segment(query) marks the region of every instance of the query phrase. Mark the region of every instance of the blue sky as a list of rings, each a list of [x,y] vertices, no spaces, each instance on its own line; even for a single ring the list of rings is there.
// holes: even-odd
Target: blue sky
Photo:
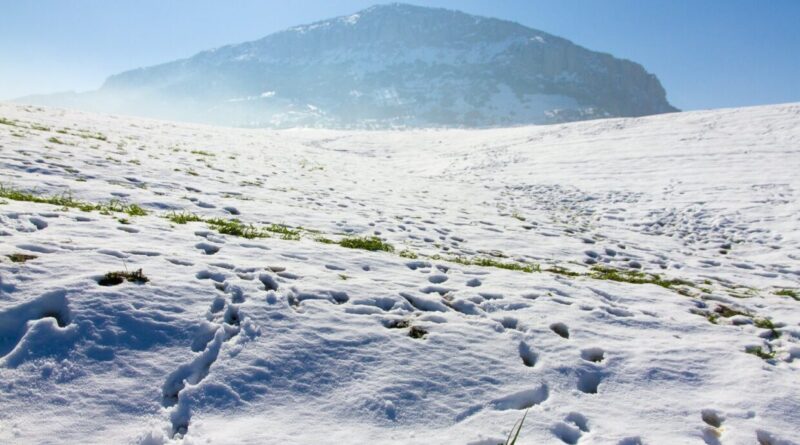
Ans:
[[[658,76],[666,88],[670,102],[684,110],[800,101],[800,0],[747,1],[743,0],[435,0],[407,2],[456,9],[475,14],[507,19],[572,40],[585,47],[634,60]],[[146,0],[128,1],[82,0],[0,0],[0,100],[29,94],[71,90],[82,91],[97,88],[107,76],[128,69],[169,61],[222,45],[253,40],[288,27],[358,11],[380,1],[372,0],[231,1],[189,0]]]

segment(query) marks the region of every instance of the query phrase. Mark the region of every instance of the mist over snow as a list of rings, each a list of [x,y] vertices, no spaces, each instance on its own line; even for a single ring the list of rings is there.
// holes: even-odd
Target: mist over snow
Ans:
[[[19,102],[169,119],[249,127],[287,128],[296,127],[344,128],[480,127],[556,123],[600,118],[640,116],[677,111],[666,101],[666,93],[656,77],[637,63],[579,47],[567,40],[508,21],[470,15],[456,11],[394,3],[372,7],[355,14],[290,28],[258,40],[204,51],[189,58],[120,73],[109,77],[98,91],[78,94],[72,93],[20,98]]]

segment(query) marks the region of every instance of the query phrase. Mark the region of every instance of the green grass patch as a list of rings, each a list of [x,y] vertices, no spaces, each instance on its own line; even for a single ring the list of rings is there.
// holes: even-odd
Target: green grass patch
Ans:
[[[52,143],[59,144],[65,144],[65,142],[54,136],[49,138],[48,137],[47,141]]]
[[[107,136],[99,132],[95,133],[87,132],[83,131],[79,133],[79,137],[86,139],[94,139],[102,141],[107,141]]]
[[[207,151],[201,150],[192,150],[190,153],[201,156],[206,156],[211,157],[215,156],[215,154]]]
[[[394,252],[394,246],[384,242],[379,238],[375,236],[371,236],[369,237],[347,237],[339,241],[339,245],[346,248],[357,249],[361,249],[371,251],[377,251]]]
[[[760,346],[755,346],[753,347],[747,347],[745,350],[746,353],[754,355],[764,360],[774,359],[776,355],[775,351],[766,351]]]
[[[785,296],[790,297],[798,301],[800,301],[800,295],[797,290],[789,289],[781,289],[776,291],[775,290],[774,294],[780,296]]]
[[[399,252],[399,256],[404,258],[413,259],[417,259],[418,255],[414,252],[408,249]]]
[[[5,125],[17,127],[19,125],[14,121],[10,120],[6,118],[0,117],[0,124]]]
[[[285,225],[281,224],[272,224],[264,228],[264,230],[281,235],[281,239],[288,240],[300,240],[300,231],[298,230],[292,229]]]
[[[560,275],[572,277],[580,276],[582,274],[570,270],[560,266],[553,266],[546,269],[544,271]]]
[[[133,272],[123,271],[116,271],[107,273],[98,280],[98,284],[104,286],[111,286],[120,284],[125,281],[141,284],[148,282],[149,280],[143,273],[141,268]]]
[[[147,214],[146,210],[136,204],[128,204],[115,199],[105,203],[96,204],[74,199],[68,192],[60,195],[43,195],[24,191],[11,187],[0,185],[0,197],[12,200],[45,204],[49,204],[69,208],[76,208],[83,211],[100,211],[101,213],[108,214],[116,212],[125,213],[131,216],[143,216]]]
[[[751,315],[747,313],[730,307],[725,305],[719,304],[713,311],[720,316],[725,318],[729,318],[734,316],[741,315],[751,317]]]
[[[464,265],[487,267],[492,267],[515,271],[519,271],[528,273],[541,272],[541,268],[539,264],[530,264],[515,262],[504,262],[492,258],[482,257],[475,258],[457,257],[450,257],[442,258],[435,254],[431,259],[442,259],[446,261]]]
[[[588,276],[595,279],[606,280],[636,284],[654,284],[665,288],[670,289],[676,286],[692,286],[692,283],[683,280],[675,279],[666,279],[657,274],[650,274],[638,271],[615,269],[602,266],[594,266]]]
[[[207,224],[222,234],[232,235],[249,239],[260,238],[265,238],[270,237],[268,233],[262,229],[260,229],[251,224],[245,224],[237,219],[232,219],[213,218],[205,220]]]
[[[317,242],[325,244],[337,244],[336,241],[333,240],[325,237],[320,236],[313,239]]]
[[[758,318],[754,320],[754,325],[759,328],[764,329],[769,329],[772,338],[778,338],[781,336],[781,332],[777,330],[776,326],[774,324],[771,320],[763,318]]]
[[[14,253],[12,254],[6,255],[12,262],[17,263],[23,263],[27,261],[32,260],[37,258],[37,256],[28,254],[18,253]]]
[[[174,211],[164,217],[174,223],[179,224],[185,224],[189,222],[199,222],[204,220],[199,216],[189,212],[183,212],[179,213]]]

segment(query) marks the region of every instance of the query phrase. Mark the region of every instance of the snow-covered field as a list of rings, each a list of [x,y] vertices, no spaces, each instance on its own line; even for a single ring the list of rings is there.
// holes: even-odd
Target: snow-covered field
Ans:
[[[484,130],[434,130],[395,132],[279,131],[229,129],[2,104],[0,111],[0,303],[0,444],[99,443],[325,444],[329,443],[498,444],[529,407],[518,444],[797,444],[800,438],[800,251],[800,104],[685,113],[550,126]],[[138,216],[19,200],[67,194],[89,206],[116,200],[141,206],[148,215]],[[237,218],[268,237],[247,238],[218,232],[221,225],[199,221],[178,224],[167,218],[174,211],[209,218]],[[335,243],[350,237],[374,235],[395,247],[393,252],[350,249]],[[98,282],[107,272],[141,270],[149,282],[101,286]]]

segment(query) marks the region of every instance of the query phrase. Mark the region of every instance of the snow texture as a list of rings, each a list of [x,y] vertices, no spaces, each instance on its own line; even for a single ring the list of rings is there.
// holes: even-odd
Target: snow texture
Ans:
[[[789,294],[800,287],[800,105],[796,104],[491,130],[420,130],[400,132],[228,129],[1,103],[0,112],[0,176],[3,187],[100,203],[115,199],[144,207],[146,216],[90,211],[0,197],[0,443],[281,444],[337,443],[500,444],[527,409],[519,444],[798,444],[800,438],[800,302]],[[175,211],[211,218],[235,218],[259,228],[279,223],[299,230],[299,240],[279,234],[250,239],[222,233],[202,220],[179,225],[164,217]],[[686,283],[666,286],[614,281],[594,273],[598,265],[623,271],[639,271]],[[375,236],[394,246],[394,252],[348,249],[334,243],[354,235]],[[150,281],[100,286],[106,272],[140,270]],[[490,261],[530,266],[530,272],[491,267]],[[484,265],[462,264],[484,258]]]

